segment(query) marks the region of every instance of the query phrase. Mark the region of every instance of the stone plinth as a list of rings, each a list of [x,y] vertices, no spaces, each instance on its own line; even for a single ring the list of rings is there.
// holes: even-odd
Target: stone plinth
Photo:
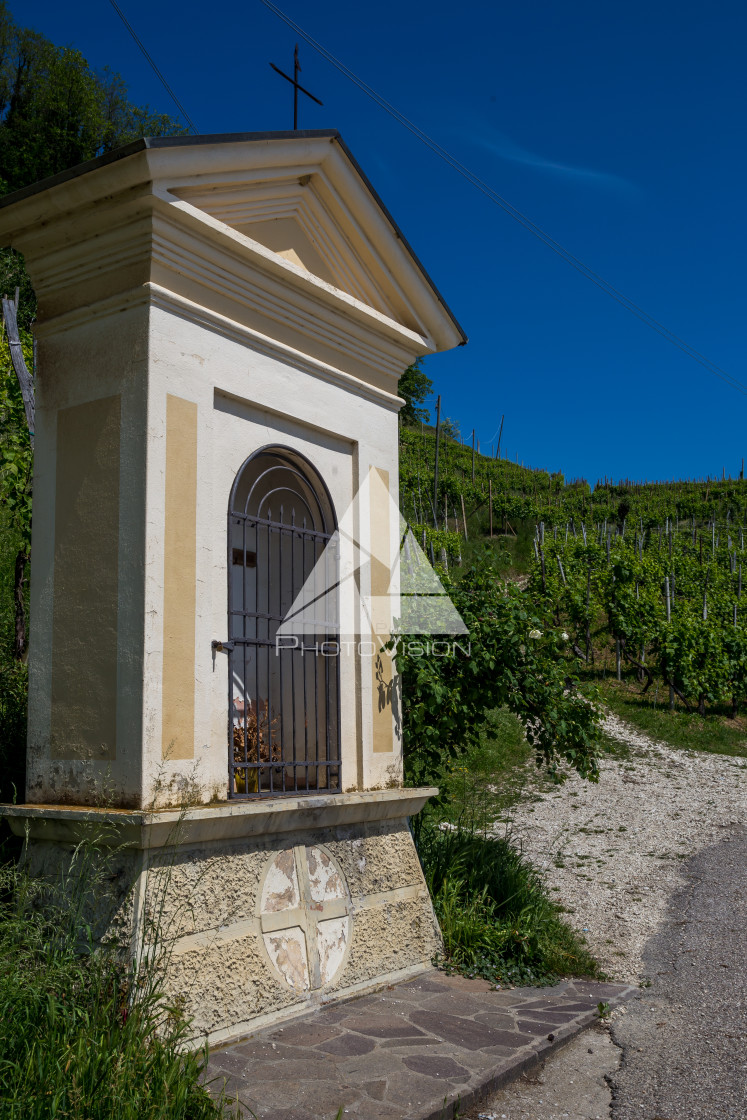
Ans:
[[[8,806],[5,813],[16,835],[29,834],[28,867],[34,873],[57,879],[81,839],[89,838],[110,849],[107,863],[112,892],[93,915],[96,932],[103,936],[115,936],[136,955],[151,951],[157,932],[160,951],[165,953],[167,994],[180,997],[198,1035],[215,1042],[303,1012],[316,1005],[396,981],[426,969],[440,945],[440,936],[407,822],[436,791],[430,788],[254,802],[147,813],[35,806]]]

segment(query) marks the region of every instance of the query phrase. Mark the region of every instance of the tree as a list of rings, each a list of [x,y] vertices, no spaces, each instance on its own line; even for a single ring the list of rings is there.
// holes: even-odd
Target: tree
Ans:
[[[4,2],[0,2],[0,194],[9,193],[111,150],[144,135],[172,135],[187,132],[181,123],[167,116],[155,114],[147,107],[137,107],[128,101],[126,83],[120,76],[107,70],[95,73],[80,52],[68,47],[59,47],[38,33],[16,25]]]
[[[114,149],[144,135],[177,135],[187,131],[178,121],[129,102],[125,80],[107,69],[95,73],[80,52],[68,47],[59,47],[38,33],[16,25],[4,2],[0,0],[0,195],[15,191]],[[15,345],[16,361],[21,350],[27,370],[33,370],[33,346],[30,332],[36,315],[36,298],[21,255],[8,247],[0,250],[0,296],[7,295],[13,301],[16,288],[19,292],[18,309],[2,319],[6,330],[0,339],[0,502],[14,538],[15,558],[14,614],[15,618],[14,657],[22,662],[27,648],[26,605],[27,567],[30,555],[33,442],[9,345]]]
[[[429,410],[420,407],[432,392],[433,383],[420,367],[420,358],[404,371],[399,380],[398,393],[406,402],[400,413],[403,424],[415,424],[421,421],[428,422],[430,415]]]
[[[520,718],[537,759],[552,775],[559,776],[561,762],[573,768],[583,777],[596,782],[599,771],[601,713],[595,692],[582,695],[575,687],[575,663],[566,656],[565,637],[553,618],[552,605],[534,601],[514,584],[499,582],[493,552],[487,545],[457,584],[441,574],[444,586],[467,627],[468,635],[459,639],[451,652],[446,641],[432,642],[410,635],[397,636],[389,642],[402,683],[402,729],[405,777],[411,785],[437,784],[445,769],[478,743],[489,712],[504,705]]]

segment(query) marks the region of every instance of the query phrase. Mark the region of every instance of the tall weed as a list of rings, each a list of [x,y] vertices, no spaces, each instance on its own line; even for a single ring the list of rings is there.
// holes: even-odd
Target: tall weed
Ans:
[[[444,938],[444,966],[501,983],[547,983],[566,975],[599,976],[597,964],[577,934],[562,920],[558,906],[551,900],[538,873],[509,837],[482,836],[459,825],[439,825],[434,819],[424,819],[414,831],[417,849]]]
[[[0,501],[0,802],[23,800],[25,783],[27,691],[28,674],[26,664],[13,658],[14,630],[14,582],[15,556],[20,544],[20,538],[10,522],[9,514]]]
[[[165,999],[158,953],[140,954],[140,964],[129,963],[116,944],[97,944],[88,914],[88,900],[105,889],[107,877],[106,856],[90,842],[74,851],[70,872],[52,886],[31,878],[24,869],[9,863],[0,868],[0,1115],[5,1120],[212,1120],[226,1116],[226,1101],[214,1101],[201,1083],[208,1051],[195,1054],[188,1048],[191,1030],[177,1003]]]

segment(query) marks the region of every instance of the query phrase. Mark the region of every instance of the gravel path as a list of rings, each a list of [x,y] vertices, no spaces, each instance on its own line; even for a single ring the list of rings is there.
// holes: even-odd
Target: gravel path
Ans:
[[[548,885],[569,912],[569,921],[584,934],[591,949],[607,973],[616,980],[641,981],[647,976],[642,953],[647,941],[660,929],[671,896],[685,885],[681,861],[732,833],[747,820],[747,763],[745,759],[672,748],[654,741],[611,714],[606,721],[606,732],[625,746],[626,756],[605,758],[599,784],[586,783],[573,774],[563,786],[530,793],[511,812],[511,829],[535,864],[543,868]]]
[[[630,1002],[612,1013],[610,1025],[599,1023],[530,1072],[497,1093],[464,1120],[743,1120],[747,1115],[747,1057],[745,1053],[745,1012],[747,993],[747,831],[738,829],[704,848],[682,865],[685,883],[670,899],[661,928],[645,948],[644,960],[652,981]]]
[[[744,1054],[747,875],[747,760],[673,749],[642,734],[614,716],[607,717],[606,732],[625,748],[625,757],[605,759],[599,785],[590,785],[573,776],[559,789],[534,788],[512,812],[512,828],[535,863],[543,868],[548,886],[571,912],[568,919],[581,931],[605,970],[614,978],[642,982],[640,997],[613,1013],[610,1027],[598,1026],[549,1059],[542,1068],[494,1095],[476,1114],[486,1120],[728,1120],[747,1118],[747,1065]]]

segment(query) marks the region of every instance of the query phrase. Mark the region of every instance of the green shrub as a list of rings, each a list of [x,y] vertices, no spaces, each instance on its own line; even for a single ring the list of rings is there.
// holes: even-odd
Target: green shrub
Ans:
[[[601,751],[601,716],[593,689],[584,697],[574,688],[577,666],[566,654],[566,633],[556,623],[550,606],[533,603],[530,596],[511,583],[503,584],[496,576],[494,558],[489,546],[455,585],[444,575],[443,584],[469,633],[458,637],[448,656],[441,656],[444,643],[424,643],[402,634],[388,642],[402,683],[402,733],[405,781],[409,786],[437,782],[446,769],[478,745],[492,711],[505,706],[521,720],[538,764],[556,777],[566,763],[586,779],[598,780],[598,758]],[[429,597],[438,620],[440,596]],[[429,632],[442,633],[436,624]]]
[[[561,919],[559,908],[549,897],[538,873],[509,837],[485,837],[454,824],[445,827],[431,818],[420,821],[414,831],[417,849],[444,939],[444,967],[503,983],[547,983],[564,976],[599,976],[597,964],[576,933]]]
[[[157,963],[138,970],[125,965],[113,947],[95,947],[83,916],[82,894],[99,890],[104,881],[93,860],[79,860],[76,885],[50,891],[11,864],[0,867],[0,1116],[7,1120],[215,1120],[226,1115],[226,1103],[213,1101],[200,1082],[207,1053],[194,1054],[185,1048],[190,1036],[189,1022],[163,996]]]

